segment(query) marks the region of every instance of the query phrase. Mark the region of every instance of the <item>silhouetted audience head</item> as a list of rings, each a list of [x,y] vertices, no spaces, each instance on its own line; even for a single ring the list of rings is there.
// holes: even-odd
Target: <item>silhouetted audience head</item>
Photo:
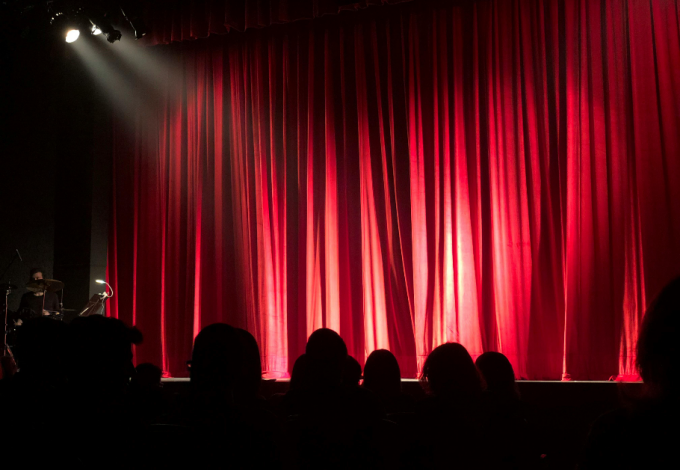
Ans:
[[[23,374],[40,375],[42,378],[52,380],[65,374],[65,351],[67,327],[64,323],[45,317],[38,317],[27,320],[18,330],[16,344],[14,350],[17,363]]]
[[[202,329],[195,338],[190,370],[190,379],[193,386],[198,390],[205,390],[212,389],[224,392],[233,392],[237,380],[242,366],[243,357],[241,343],[241,336],[235,328],[223,323],[215,323]]]
[[[130,379],[135,372],[132,360],[132,345],[142,343],[142,334],[135,328],[126,326],[121,320],[97,315],[75,318],[69,326],[68,348],[70,352],[69,357],[69,379],[76,383],[85,383],[104,387],[112,391],[127,387]]]
[[[487,390],[496,392],[518,394],[515,379],[514,371],[510,362],[502,353],[489,351],[484,353],[478,357],[475,363],[483,378],[487,386]]]
[[[345,365],[343,372],[343,376],[342,381],[344,385],[353,386],[358,386],[361,379],[362,372],[361,367],[359,363],[353,356],[347,355]]]
[[[471,357],[465,347],[458,343],[446,343],[435,348],[428,356],[423,367],[421,378],[429,392],[436,396],[451,395],[473,396],[479,394],[482,389],[479,374]]]
[[[258,345],[252,334],[245,330],[237,328],[236,332],[239,337],[240,345],[242,349],[242,360],[237,387],[239,398],[244,399],[252,399],[256,398],[259,392],[261,384],[262,374],[261,360]]]
[[[303,354],[298,357],[294,363],[291,375],[289,387],[290,390],[300,390],[306,388],[308,385],[308,375],[307,371],[308,367],[307,362],[307,358],[306,354]]]
[[[308,373],[310,384],[317,385],[339,385],[342,381],[343,370],[346,362],[347,353],[347,349],[343,339],[334,331],[326,328],[321,328],[312,333],[309,338],[306,347],[306,351],[308,366]]]
[[[676,278],[663,289],[648,308],[643,320],[640,330],[637,345],[637,364],[641,375],[651,394],[658,397],[677,396],[680,392],[680,329],[680,278]]]
[[[135,369],[135,374],[132,379],[131,384],[133,384],[142,390],[153,390],[161,387],[162,369],[151,363],[141,363]]]
[[[364,369],[364,379],[363,386],[368,389],[382,396],[393,396],[398,395],[401,391],[401,374],[399,365],[395,356],[390,351],[383,349],[372,351],[367,360]]]

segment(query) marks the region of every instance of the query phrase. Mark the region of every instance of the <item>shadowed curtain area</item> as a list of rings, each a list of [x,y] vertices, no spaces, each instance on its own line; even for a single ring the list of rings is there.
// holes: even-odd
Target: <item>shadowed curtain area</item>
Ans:
[[[385,347],[397,356],[404,376],[414,376],[433,347],[449,340],[462,343],[474,358],[489,349],[504,352],[520,377],[594,379],[633,375],[638,324],[650,299],[680,271],[680,3],[668,0],[588,1],[462,1],[451,6],[413,2],[162,46],[141,49],[158,64],[153,81],[135,80],[115,131],[113,216],[109,248],[108,278],[117,293],[109,305],[110,314],[140,327],[146,339],[136,350],[137,362],[156,362],[173,376],[184,376],[194,337],[202,327],[219,320],[249,330],[259,342],[265,373],[275,377],[287,374],[313,329],[328,327],[339,332],[361,364],[372,350]]]
[[[413,0],[191,0],[145,0],[143,12],[151,33],[140,41],[146,45],[164,44],[207,37],[213,34],[222,34],[232,31],[244,31],[251,28],[266,27],[272,25],[336,14],[340,11],[353,10],[377,5],[402,3]]]

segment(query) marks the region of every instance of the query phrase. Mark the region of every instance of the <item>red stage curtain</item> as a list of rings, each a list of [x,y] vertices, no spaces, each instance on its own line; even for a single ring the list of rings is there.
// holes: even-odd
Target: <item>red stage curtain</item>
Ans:
[[[165,44],[187,40],[207,37],[212,34],[223,34],[232,30],[241,31],[251,28],[259,28],[272,25],[336,14],[343,10],[354,10],[374,5],[403,3],[411,0],[358,0],[354,2],[338,2],[338,0],[154,0],[146,3],[143,16],[149,28],[149,34],[140,41],[147,45]]]
[[[116,130],[113,215],[108,276],[116,291],[109,313],[139,326],[147,338],[136,351],[137,361],[154,361],[175,376],[185,375],[194,335],[204,326],[220,320],[250,330],[259,342],[266,372],[275,377],[288,373],[313,329],[326,326],[338,331],[360,363],[376,348],[389,348],[399,359],[404,376],[414,376],[429,351],[445,341],[462,342],[474,357],[490,349],[505,353],[521,377],[597,379],[634,374],[636,332],[646,306],[662,285],[680,273],[680,9],[677,0],[621,0],[505,1],[498,0],[443,7],[408,4],[143,50],[174,70],[147,86],[140,80],[132,111]]]

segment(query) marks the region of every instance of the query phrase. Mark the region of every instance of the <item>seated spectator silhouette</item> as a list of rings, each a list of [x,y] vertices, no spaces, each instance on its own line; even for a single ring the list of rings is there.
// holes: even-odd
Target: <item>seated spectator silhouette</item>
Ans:
[[[191,360],[190,377],[192,391],[188,402],[181,411],[177,423],[191,429],[193,437],[186,444],[191,447],[193,455],[192,467],[220,466],[239,468],[257,468],[280,465],[280,452],[276,441],[282,433],[275,416],[258,406],[258,393],[261,376],[259,349],[254,338],[247,332],[223,323],[216,323],[206,327],[196,336]]]
[[[162,370],[153,364],[149,363],[141,363],[135,369],[135,373],[130,382],[130,398],[136,414],[143,423],[150,424],[157,422],[166,410],[166,404],[164,398],[161,380],[162,376]]]
[[[479,446],[485,421],[481,405],[482,382],[472,359],[466,349],[458,343],[446,343],[435,348],[429,355],[424,364],[420,380],[429,395],[417,404],[421,432],[418,444],[421,460],[419,466],[423,468],[479,468],[487,465],[480,460],[484,457]]]
[[[290,415],[287,425],[294,465],[303,468],[325,468],[374,467],[381,456],[374,440],[380,421],[384,415],[376,398],[373,394],[354,385],[343,384],[343,371],[347,362],[347,348],[341,337],[331,329],[319,329],[310,335],[306,348],[304,373],[305,377],[304,383],[299,382],[286,394],[285,403]]]
[[[271,465],[280,465],[284,458],[282,446],[283,432],[282,422],[271,410],[260,394],[260,390],[262,379],[262,370],[260,352],[256,340],[248,331],[237,328],[236,332],[240,341],[242,361],[235,387],[234,398],[238,413],[238,418],[240,425],[247,430],[247,437],[240,451],[258,458],[247,461],[247,466],[264,464]]]
[[[294,363],[293,368],[290,379],[289,390],[300,390],[304,389],[308,387],[307,357],[304,353],[298,357]]]
[[[521,401],[512,366],[506,356],[498,352],[485,352],[477,358],[475,364],[480,372],[486,385],[486,389],[483,395],[488,417],[488,422],[483,432],[482,443],[486,450],[487,466],[499,469],[517,469],[532,468],[538,465],[540,453],[536,449],[536,437],[533,432],[528,418],[529,412]]]
[[[680,441],[680,346],[680,278],[676,278],[665,287],[650,305],[642,321],[637,344],[637,365],[644,384],[645,392],[642,399],[628,407],[605,414],[596,420],[591,429],[579,468],[583,469],[608,468],[628,469],[641,468],[671,468],[677,465],[677,446]]]
[[[289,384],[288,391],[298,391],[306,388],[306,355],[302,354],[295,360],[291,374]],[[285,418],[294,412],[285,408],[290,404],[290,400],[286,400],[286,393],[279,392],[269,396],[268,403],[270,407],[280,418]]]
[[[2,452],[2,463],[11,468],[13,463],[18,468],[32,468],[44,465],[55,465],[62,464],[70,466],[77,464],[77,457],[68,449],[64,449],[61,443],[54,439],[42,437],[65,435],[65,424],[70,418],[70,413],[63,407],[69,396],[66,386],[66,363],[65,350],[67,325],[44,317],[38,317],[27,320],[18,330],[14,351],[19,370],[16,374],[3,380],[0,389],[0,401],[3,405],[0,430],[0,438],[8,447],[7,452]],[[35,452],[36,446],[40,446],[41,452]]]
[[[141,427],[139,417],[135,415],[129,399],[129,382],[134,373],[132,345],[142,342],[142,335],[137,329],[128,327],[120,320],[97,315],[75,318],[68,327],[67,350],[67,374],[69,382],[70,399],[63,404],[69,411],[68,430],[67,435],[79,437],[70,441],[84,465],[89,467],[110,468],[122,466],[130,459],[133,452],[131,445]]]
[[[361,379],[362,373],[361,366],[357,360],[353,357],[347,354],[345,365],[343,371],[342,384],[349,386],[359,386]]]
[[[511,401],[519,400],[519,391],[516,384],[514,371],[511,364],[505,355],[499,352],[490,352],[484,353],[477,358],[475,364],[482,376],[486,385],[486,391],[498,395],[500,399]]]
[[[396,413],[409,413],[415,411],[415,402],[412,397],[407,395],[402,392],[401,376],[400,368],[396,358],[390,351],[384,349],[380,349],[372,352],[367,359],[364,369],[364,378],[363,387],[372,392],[379,398],[385,411],[388,415]]]
[[[236,330],[242,352],[242,361],[238,375],[239,377],[235,385],[235,399],[237,403],[251,403],[262,400],[259,396],[262,378],[262,369],[259,348],[255,339],[248,331],[238,328]]]

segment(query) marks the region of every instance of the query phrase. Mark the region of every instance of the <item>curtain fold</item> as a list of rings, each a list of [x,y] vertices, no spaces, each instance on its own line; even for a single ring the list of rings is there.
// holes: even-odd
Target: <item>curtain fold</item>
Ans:
[[[142,49],[162,71],[154,70],[154,82],[137,81],[135,101],[115,130],[114,193],[108,276],[118,295],[108,313],[140,326],[146,341],[136,349],[136,361],[160,363],[173,376],[185,376],[193,338],[202,327],[220,320],[251,331],[258,341],[267,375],[286,376],[313,330],[324,326],[338,331],[361,364],[374,349],[388,348],[397,356],[404,376],[415,377],[430,350],[446,341],[462,342],[474,357],[490,349],[506,353],[519,377],[534,379],[606,379],[612,376],[634,377],[637,330],[647,304],[665,283],[680,273],[680,39],[678,1],[619,0],[497,1],[399,6],[264,29],[173,45]]]

